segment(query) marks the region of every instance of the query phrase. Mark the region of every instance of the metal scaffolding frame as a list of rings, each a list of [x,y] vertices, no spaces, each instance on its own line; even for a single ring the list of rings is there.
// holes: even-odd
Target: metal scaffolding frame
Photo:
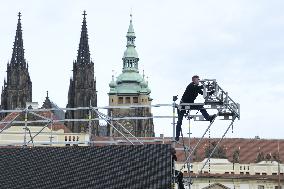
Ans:
[[[88,107],[66,108],[36,109],[30,109],[0,110],[0,115],[15,112],[19,114],[9,121],[0,121],[0,124],[6,124],[0,132],[0,135],[8,127],[13,124],[24,124],[24,139],[23,143],[12,143],[7,145],[20,145],[27,146],[31,142],[33,146],[36,144],[52,145],[53,144],[88,144],[90,145],[103,143],[106,144],[129,143],[133,145],[137,144],[142,145],[146,142],[156,142],[159,140],[145,140],[137,138],[120,123],[117,121],[124,120],[136,120],[165,118],[172,119],[173,136],[172,137],[172,145],[175,149],[175,142],[176,112],[176,107],[180,110],[183,109],[187,111],[186,117],[188,118],[189,122],[188,136],[189,140],[188,146],[183,143],[186,159],[182,167],[182,170],[187,165],[189,176],[187,182],[189,189],[192,183],[192,179],[190,175],[191,163],[191,157],[193,153],[198,147],[200,143],[204,138],[206,134],[213,124],[215,119],[210,123],[194,147],[191,147],[190,141],[191,135],[190,126],[191,120],[198,121],[204,121],[204,117],[195,113],[190,107],[198,105],[202,106],[206,109],[213,109],[218,111],[217,116],[221,116],[226,120],[231,120],[231,122],[213,150],[199,172],[200,175],[203,169],[206,165],[215,151],[218,145],[223,139],[237,118],[240,119],[240,104],[236,103],[217,83],[215,79],[208,79],[200,81],[203,86],[203,97],[206,101],[203,103],[186,103],[176,104],[177,96],[173,96],[173,102],[169,104],[141,105],[130,104],[132,105],[92,107],[91,105]],[[53,124],[59,122],[88,122],[89,141],[77,142],[78,141],[55,142],[52,140],[53,136],[52,129]],[[152,108],[153,107],[171,107],[173,114],[168,116],[122,117],[117,117],[109,116],[99,111],[99,110],[118,109]],[[104,120],[126,140],[117,141],[92,141],[91,135],[92,131],[92,123],[99,120]],[[55,110],[70,111],[88,110],[88,119],[54,119],[43,116],[38,113],[42,112],[55,111]],[[48,142],[34,142],[35,137],[39,135],[49,125],[51,126],[50,141]],[[43,123],[45,124],[42,129],[32,136],[32,135],[27,125],[33,123]],[[130,137],[125,135],[115,126],[113,122],[117,123]],[[29,113],[41,119],[39,120],[28,120]],[[20,114],[24,114],[24,121],[16,121]],[[27,142],[27,132],[29,132],[30,140]],[[213,90],[215,92],[210,96],[208,92]],[[93,114],[97,115],[92,117]]]
[[[204,117],[201,115],[197,115],[196,113],[192,113],[194,108],[191,108],[191,106],[196,106],[196,105],[204,107],[204,109],[214,109],[218,111],[217,116],[223,116],[224,120],[231,120],[229,125],[219,140],[200,170],[199,171],[195,178],[196,178],[200,175],[214,153],[220,143],[226,135],[228,131],[232,126],[233,129],[233,124],[237,117],[240,121],[240,104],[235,102],[228,94],[228,92],[225,92],[217,83],[215,79],[206,79],[200,81],[203,87],[203,97],[205,101],[204,103],[181,103],[178,105],[174,103],[177,99],[176,95],[173,98],[173,104],[176,105],[179,110],[185,110],[187,111],[185,116],[189,119],[188,138],[189,143],[186,147],[183,141],[183,147],[184,145],[186,159],[180,171],[185,168],[185,164],[187,167],[189,176],[186,182],[190,189],[192,184],[191,171],[191,157],[196,149],[197,149],[200,143],[204,138],[206,134],[210,129],[216,119],[212,120],[206,129],[201,137],[198,141],[192,149],[190,142],[191,134],[190,128],[191,126],[191,118],[195,121],[204,121]],[[173,123],[176,121],[173,117]],[[210,95],[211,91],[215,92]]]

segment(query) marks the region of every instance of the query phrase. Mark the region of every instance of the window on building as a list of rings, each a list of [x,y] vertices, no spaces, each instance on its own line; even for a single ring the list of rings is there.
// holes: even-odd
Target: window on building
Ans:
[[[138,103],[138,97],[133,97],[133,103]]]
[[[247,166],[247,170],[249,170],[249,166]]]
[[[118,100],[118,104],[123,104],[123,97],[119,97]]]
[[[126,97],[125,99],[125,103],[130,104],[130,97]]]
[[[258,185],[258,189],[264,189],[264,185]]]
[[[113,99],[111,99],[112,104],[113,103]]]
[[[282,187],[281,186],[277,187],[279,186],[275,186],[274,189],[282,189]]]
[[[242,170],[242,166],[240,166],[240,170]]]

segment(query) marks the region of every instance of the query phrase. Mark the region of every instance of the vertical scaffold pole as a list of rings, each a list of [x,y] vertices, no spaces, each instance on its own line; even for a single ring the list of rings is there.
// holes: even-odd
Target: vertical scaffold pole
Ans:
[[[52,146],[53,140],[53,121],[52,114],[51,112],[50,119],[50,124],[49,122],[51,131],[50,134],[51,134],[50,138],[50,142],[51,142],[50,146]]]
[[[89,146],[91,146],[92,134],[91,122],[92,116],[91,115],[92,113],[91,109],[92,111],[91,102],[90,100],[89,114],[88,118],[89,120],[88,124],[89,130],[88,128],[89,132]]]
[[[27,115],[28,113],[26,109],[25,112],[25,127],[24,131],[25,129],[24,134],[24,147],[28,146],[27,145],[26,137],[27,133]]]
[[[189,179],[189,189],[191,189],[191,177],[190,173],[191,169],[191,159],[189,155],[190,155],[191,143],[190,145],[191,140],[190,142],[191,132],[191,119],[190,115],[192,114],[190,114],[191,112],[189,108],[188,113],[189,124],[188,133],[189,131],[188,136],[189,134],[188,145],[189,145],[188,148],[189,146],[188,153],[188,158],[189,160],[187,165],[188,169]]]
[[[175,116],[176,112],[175,114],[176,103],[175,101],[177,100],[177,96],[173,96],[173,102],[172,106],[173,110],[173,123],[172,121],[173,129],[173,133],[172,142],[173,140],[172,144],[172,147],[175,148],[175,131],[176,133],[175,128]],[[173,165],[172,172],[173,178],[172,180],[173,186],[172,188],[174,189],[175,187],[175,179],[176,175],[175,172],[175,163],[172,157],[172,167]]]
[[[172,104],[173,110],[173,124],[172,122],[173,128],[173,136],[172,141],[175,141],[175,131],[176,133],[175,126],[175,120],[176,114],[175,110],[176,106],[176,102],[175,102],[177,98],[176,96],[173,96],[173,106]],[[175,149],[175,142],[173,142],[173,146]]]

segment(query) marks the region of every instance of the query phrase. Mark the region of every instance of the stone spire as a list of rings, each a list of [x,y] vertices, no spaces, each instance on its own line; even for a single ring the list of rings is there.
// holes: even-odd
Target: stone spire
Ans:
[[[83,19],[81,33],[80,41],[79,46],[77,58],[77,63],[82,64],[86,64],[90,63],[90,54],[88,42],[87,24],[86,23],[86,11],[84,11],[83,15]]]
[[[126,36],[127,40],[127,46],[126,44],[127,49],[125,50],[124,55],[122,59],[123,59],[123,72],[128,71],[130,71],[139,72],[138,67],[138,62],[139,60],[137,51],[136,53],[135,44],[135,38],[136,38],[132,22],[132,14],[129,16],[131,17],[129,26],[128,31]]]
[[[42,106],[43,107],[41,108],[48,109],[52,108],[52,103],[49,98],[48,94],[48,90],[47,93],[46,98]]]
[[[96,81],[94,75],[94,64],[90,58],[90,53],[89,49],[87,29],[86,20],[86,10],[83,14],[83,19],[79,47],[78,51],[77,60],[73,62],[73,76],[70,80],[68,95],[68,101],[67,108],[87,107],[91,104],[93,107],[97,106],[97,100]],[[67,125],[72,131],[78,133],[82,132],[86,132],[89,126],[87,122],[68,122]],[[88,110],[82,110],[72,111],[68,110],[66,113],[66,119],[83,119],[89,116]],[[98,135],[98,122],[94,122],[94,125],[92,125],[92,133]]]
[[[13,49],[13,51],[11,61],[10,63],[13,64],[20,64],[24,66],[24,67],[26,66],[26,62],[24,57],[24,53],[23,40],[22,35],[21,18],[21,14],[19,11],[18,16],[18,21],[16,33],[15,38]]]
[[[2,90],[1,99],[1,107],[4,109],[9,110],[17,108],[26,108],[26,102],[32,102],[32,84],[28,70],[28,66],[24,57],[23,39],[22,35],[21,18],[21,14],[19,11],[18,18],[17,28],[16,32],[15,39],[13,46],[13,51],[11,61],[7,63],[7,81],[8,82],[4,81],[4,86]]]

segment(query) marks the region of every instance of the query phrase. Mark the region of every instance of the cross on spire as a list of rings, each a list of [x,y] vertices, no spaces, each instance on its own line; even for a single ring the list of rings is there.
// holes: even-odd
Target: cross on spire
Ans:
[[[84,17],[85,19],[86,15],[87,15],[85,9],[83,14],[82,14]]]
[[[18,16],[19,17],[18,20],[21,20],[21,13],[19,11]]]

